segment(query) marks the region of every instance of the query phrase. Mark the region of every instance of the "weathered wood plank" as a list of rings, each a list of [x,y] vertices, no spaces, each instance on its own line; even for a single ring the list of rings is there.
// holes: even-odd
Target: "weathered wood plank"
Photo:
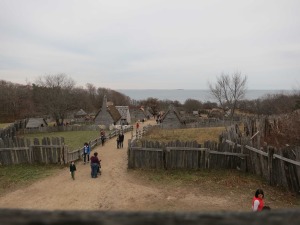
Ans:
[[[277,158],[290,163],[295,165],[300,166],[300,162],[298,161],[293,160],[289,159],[277,154],[273,154],[273,157],[276,158]]]
[[[105,224],[110,225],[139,225],[143,224],[162,225],[204,225],[208,224],[213,225],[258,225],[263,223],[265,225],[298,225],[300,222],[300,209],[286,209],[266,211],[260,213],[246,212],[165,212],[131,212],[121,211],[117,212],[111,211],[43,211],[8,209],[2,209],[0,212],[0,218],[1,224],[10,225],[17,225],[21,224],[25,225],[34,224],[46,225],[51,224],[74,224],[74,220],[77,225],[101,225]]]
[[[260,150],[247,145],[244,147],[252,151],[267,157],[268,155],[269,154],[265,152]]]
[[[208,151],[211,153],[209,154],[224,155],[233,156],[242,157],[246,157],[250,155],[246,154],[240,153],[226,152],[210,151],[212,150]]]

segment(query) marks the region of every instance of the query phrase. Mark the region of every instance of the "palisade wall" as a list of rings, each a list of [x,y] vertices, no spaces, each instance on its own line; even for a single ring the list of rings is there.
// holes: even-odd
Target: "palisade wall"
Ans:
[[[276,149],[270,146],[266,146],[262,149],[258,149],[251,146],[249,140],[245,139],[243,145],[229,140],[224,140],[220,143],[212,142],[207,142],[202,145],[195,142],[182,142],[176,141],[163,144],[156,142],[143,141],[139,147],[136,141],[129,142],[128,153],[128,168],[172,169],[234,169],[255,174],[262,177],[268,181],[270,185],[281,186],[291,191],[298,193],[300,192],[300,147],[289,147],[280,149]]]

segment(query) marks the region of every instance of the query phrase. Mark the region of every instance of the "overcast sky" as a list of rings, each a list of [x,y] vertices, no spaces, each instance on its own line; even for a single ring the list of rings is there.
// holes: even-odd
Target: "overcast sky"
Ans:
[[[248,89],[294,89],[300,87],[300,0],[186,0],[77,0],[0,0],[0,79],[23,84],[27,82],[34,83],[37,77],[42,75],[64,73],[73,78],[78,86],[83,86],[87,83],[92,83],[97,87],[104,87],[114,89],[208,89],[208,82],[214,82],[221,73],[231,74],[237,71],[248,77]]]

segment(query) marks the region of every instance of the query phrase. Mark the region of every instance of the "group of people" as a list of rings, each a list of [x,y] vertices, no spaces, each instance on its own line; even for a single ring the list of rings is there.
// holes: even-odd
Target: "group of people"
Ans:
[[[101,172],[100,170],[101,166],[100,162],[102,161],[98,158],[98,153],[96,152],[94,152],[93,156],[90,157],[90,152],[91,152],[89,144],[86,141],[84,144],[83,151],[82,156],[83,154],[83,163],[85,164],[90,162],[91,168],[91,176],[92,178],[96,178],[99,173],[101,176]],[[74,161],[72,161],[70,165],[70,171],[71,177],[74,181],[75,180],[75,176],[76,166]]]
[[[117,138],[117,146],[118,150],[119,148],[123,148],[124,136],[123,132],[120,132]]]
[[[90,163],[91,167],[91,176],[92,178],[96,178],[99,173],[101,176],[101,169],[100,171],[101,166],[100,162],[102,161],[98,158],[98,153],[96,152],[90,157],[91,150],[90,147],[89,143],[85,142],[83,148],[83,154],[82,152],[83,160],[83,164]],[[117,141],[117,148],[123,148],[124,136],[123,132],[121,132],[118,134]],[[71,177],[74,181],[75,180],[75,176],[76,166],[74,161],[72,161],[70,165],[70,171]],[[105,136],[105,132],[106,131],[102,130],[100,132],[100,137],[102,145],[103,146],[105,142],[106,137]]]

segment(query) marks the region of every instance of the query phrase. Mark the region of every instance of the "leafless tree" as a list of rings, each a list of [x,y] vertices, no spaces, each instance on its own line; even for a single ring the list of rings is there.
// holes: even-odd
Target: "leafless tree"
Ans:
[[[27,85],[22,85],[9,82],[2,80],[0,80],[0,122],[12,122],[21,117],[23,117],[29,114],[32,114],[34,109],[31,99],[31,88]]]
[[[57,74],[55,75],[48,75],[42,76],[37,79],[36,84],[33,84],[33,91],[34,99],[39,106],[41,111],[48,115],[49,113],[53,117],[58,125],[62,125],[68,113],[69,113],[76,108],[76,104],[73,97],[72,93],[75,83],[73,79],[68,77],[64,74]]]
[[[218,102],[221,107],[224,111],[225,112],[228,108],[230,111],[230,117],[233,118],[237,105],[237,104],[240,100],[244,98],[246,91],[247,76],[241,76],[243,75],[239,72],[235,72],[235,73],[231,75],[227,74],[221,74],[221,76],[217,78],[217,82],[214,84],[209,83],[209,88],[212,95]]]

